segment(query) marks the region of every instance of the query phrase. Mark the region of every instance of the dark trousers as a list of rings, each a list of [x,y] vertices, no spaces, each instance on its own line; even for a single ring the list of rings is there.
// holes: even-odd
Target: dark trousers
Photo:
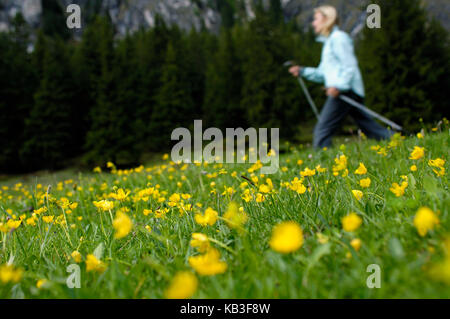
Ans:
[[[370,116],[351,105],[338,98],[327,97],[328,98],[320,114],[318,123],[316,125],[314,130],[313,145],[316,148],[331,147],[331,139],[337,129],[344,118],[349,114],[354,119],[361,130],[367,137],[376,139],[378,140],[390,138],[393,133],[375,122]],[[364,104],[364,99],[352,91],[349,92],[341,93],[360,103]]]

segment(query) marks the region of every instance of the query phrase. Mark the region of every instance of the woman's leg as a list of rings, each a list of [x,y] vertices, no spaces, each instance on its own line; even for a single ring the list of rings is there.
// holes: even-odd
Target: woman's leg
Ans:
[[[316,148],[331,147],[331,139],[334,133],[338,127],[340,123],[350,110],[350,106],[341,100],[337,98],[329,97],[326,102],[319,116],[319,120],[314,129],[313,146]]]
[[[388,130],[377,123],[377,122],[364,112],[354,107],[351,107],[350,114],[367,137],[379,140],[385,139],[389,139],[393,134],[393,132]],[[358,95],[352,92],[346,95],[363,105],[364,99]]]

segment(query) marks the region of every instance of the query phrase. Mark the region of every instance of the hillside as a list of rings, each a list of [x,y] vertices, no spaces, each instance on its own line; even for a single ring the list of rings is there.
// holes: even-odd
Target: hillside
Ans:
[[[160,16],[169,24],[177,24],[183,29],[195,28],[200,29],[202,25],[212,32],[217,32],[222,22],[223,15],[232,7],[235,16],[244,19],[251,19],[254,15],[254,1],[250,0],[146,0],[45,0],[49,2],[56,1],[63,7],[71,3],[81,4],[84,19],[95,13],[107,13],[115,25],[118,32],[123,35],[128,31],[132,32],[142,27],[147,28],[154,26],[156,14]],[[364,20],[364,1],[358,0],[331,0],[327,1],[315,0],[281,0],[282,8],[286,20],[296,19],[302,24],[307,26],[310,18],[312,8],[324,3],[333,4],[340,10],[342,25],[347,31],[359,30]],[[42,0],[0,0],[0,31],[9,30],[11,22],[16,13],[21,12],[29,24],[36,28],[40,26],[43,14],[45,14]],[[430,15],[436,17],[446,28],[450,30],[450,22],[447,18],[450,14],[450,2],[443,0],[424,1],[424,5],[428,8]],[[269,6],[269,0],[264,0],[265,5]],[[229,2],[232,6],[226,6]]]

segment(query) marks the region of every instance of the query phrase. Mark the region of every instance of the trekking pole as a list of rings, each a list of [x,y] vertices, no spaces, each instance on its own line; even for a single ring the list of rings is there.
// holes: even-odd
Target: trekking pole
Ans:
[[[379,114],[371,110],[362,104],[354,100],[347,96],[341,94],[339,97],[341,100],[364,112],[370,116],[377,119],[386,124],[390,126],[395,130],[400,131],[404,131],[402,127],[399,125]],[[298,80],[302,88],[304,93],[307,98],[310,105],[316,115],[317,119],[319,119],[317,108],[311,97],[307,88],[303,80],[299,74]],[[285,67],[294,65],[293,61],[288,61],[283,64]]]
[[[379,114],[369,109],[365,106],[363,104],[359,103],[356,101],[347,96],[340,94],[339,97],[342,100],[355,107],[373,117],[390,126],[395,130],[399,131],[403,131],[403,128],[399,125],[386,118]]]
[[[317,119],[318,121],[319,119],[319,113],[317,108],[314,102],[311,97],[309,92],[301,76],[299,74],[298,81],[301,86],[310,106],[314,113]],[[285,67],[292,66],[294,63],[291,61],[287,61],[282,65]]]

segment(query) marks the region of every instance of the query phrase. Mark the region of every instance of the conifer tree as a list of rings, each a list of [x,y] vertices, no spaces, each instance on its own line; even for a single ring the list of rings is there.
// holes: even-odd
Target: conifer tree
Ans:
[[[404,0],[392,1],[382,0],[376,2],[381,6],[382,14],[381,29],[371,29],[365,28],[359,50],[359,59],[366,87],[367,103],[371,107],[411,129],[417,129],[421,126],[418,121],[421,116],[426,123],[435,120],[446,101],[444,94],[449,85],[449,70],[448,37],[436,22],[428,23],[426,13],[419,0]]]
[[[242,108],[240,103],[241,97],[242,78],[241,65],[235,42],[231,30],[225,29],[220,33],[219,45],[210,62],[207,69],[206,78],[205,101],[204,100],[203,112],[208,126],[212,126],[224,129],[228,127],[246,127],[246,110]]]
[[[73,123],[73,115],[76,111],[73,105],[73,100],[72,91],[73,83],[70,74],[69,63],[69,59],[64,42],[59,39],[52,40],[46,38],[44,49],[43,73],[39,88],[34,95],[34,104],[26,121],[24,131],[25,141],[21,151],[21,157],[23,162],[28,169],[47,168],[58,168],[64,166],[66,159],[75,155],[73,141],[73,128],[77,123]]]
[[[30,32],[29,27],[20,13],[13,19],[11,31],[8,33],[0,33],[0,141],[2,148],[0,155],[0,171],[7,172],[16,172],[22,170],[19,153],[24,141],[23,130],[24,132],[24,119],[28,116],[33,100],[32,96],[37,84],[37,78],[34,73],[32,68],[30,55],[27,52],[29,41]]]
[[[115,144],[117,117],[115,104],[116,92],[117,88],[114,75],[113,69],[115,53],[114,48],[114,32],[113,27],[106,19],[102,19],[97,22],[98,42],[97,50],[91,50],[95,55],[90,60],[93,64],[91,69],[99,73],[97,74],[90,73],[92,80],[92,84],[95,91],[95,99],[89,111],[89,117],[90,127],[86,137],[86,148],[87,152],[84,159],[88,162],[102,164],[108,161],[117,162],[118,154]]]
[[[45,35],[52,37],[58,36],[65,40],[70,39],[70,32],[66,25],[66,19],[64,11],[60,4],[57,0],[42,0],[42,29]]]
[[[153,149],[168,149],[172,143],[170,137],[173,130],[179,127],[188,127],[193,125],[193,119],[188,116],[193,107],[193,104],[188,90],[182,80],[183,76],[181,66],[178,64],[181,59],[177,51],[180,52],[180,48],[175,49],[175,43],[170,41],[167,48],[166,59],[163,70],[161,86],[156,99],[156,103],[154,106],[150,128],[152,135]]]

